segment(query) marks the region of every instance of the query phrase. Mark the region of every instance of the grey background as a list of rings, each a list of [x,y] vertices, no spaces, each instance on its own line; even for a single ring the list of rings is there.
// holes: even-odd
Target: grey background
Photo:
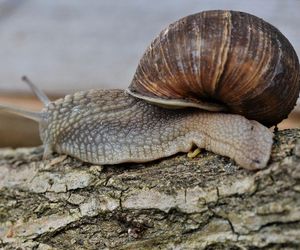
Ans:
[[[211,0],[151,0],[116,0],[112,1],[96,0],[42,0],[0,0],[0,93],[29,91],[27,87],[21,82],[20,77],[25,74],[49,93],[70,93],[80,89],[101,88],[124,88],[130,83],[139,59],[151,41],[165,26],[183,16],[208,9],[229,9],[245,11],[256,15],[270,22],[280,29],[289,39],[300,56],[300,0],[253,0],[249,1],[225,0],[221,1]]]

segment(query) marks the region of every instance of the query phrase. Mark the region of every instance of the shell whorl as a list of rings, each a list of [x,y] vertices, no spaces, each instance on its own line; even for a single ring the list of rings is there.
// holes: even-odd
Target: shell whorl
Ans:
[[[300,89],[300,70],[298,58],[292,46],[282,33],[270,24],[255,16],[242,12],[217,10],[202,12],[182,18],[161,32],[148,48],[140,61],[132,82],[128,89],[135,96],[158,103],[163,103],[172,100],[180,106],[198,106],[209,110],[206,106],[212,107],[211,111],[218,111],[225,107],[229,112],[242,115],[249,119],[256,120],[268,126],[276,124],[287,117],[295,105]]]

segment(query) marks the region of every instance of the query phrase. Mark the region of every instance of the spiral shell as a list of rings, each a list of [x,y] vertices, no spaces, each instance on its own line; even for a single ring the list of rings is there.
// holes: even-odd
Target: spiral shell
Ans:
[[[300,70],[298,58],[291,44],[278,29],[258,17],[242,12],[218,10],[214,11],[206,11],[185,17],[173,23],[159,34],[146,51],[141,59],[131,84],[128,89],[129,93],[140,98],[162,105],[189,106],[215,111],[225,110],[230,113],[240,114],[249,119],[257,120],[267,126],[271,126],[286,118],[295,105],[300,89]]]

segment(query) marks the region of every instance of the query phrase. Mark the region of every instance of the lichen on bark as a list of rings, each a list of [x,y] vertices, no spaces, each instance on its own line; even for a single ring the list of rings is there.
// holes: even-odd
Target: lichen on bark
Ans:
[[[189,249],[300,249],[300,129],[279,131],[275,136],[271,159],[267,168],[256,172],[244,170],[227,158],[203,151],[198,157],[190,159],[183,153],[169,158],[145,164],[124,164],[112,166],[99,166],[81,162],[70,157],[55,155],[49,160],[42,160],[42,148],[21,149],[13,150],[0,150],[0,247],[10,249],[71,249]]]

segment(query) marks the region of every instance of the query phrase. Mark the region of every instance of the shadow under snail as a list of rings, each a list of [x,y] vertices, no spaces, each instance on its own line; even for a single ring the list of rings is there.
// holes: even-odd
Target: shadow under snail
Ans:
[[[36,113],[2,105],[0,109],[22,115],[38,121],[40,126],[40,135],[45,147],[45,157],[54,151],[73,156],[87,162],[98,164],[114,164],[126,162],[145,162],[169,156],[181,152],[188,152],[195,146],[232,158],[241,166],[248,169],[257,169],[265,167],[270,157],[273,133],[267,128],[286,118],[296,104],[300,88],[300,74],[298,58],[291,44],[275,27],[255,16],[243,12],[218,10],[202,12],[185,17],[173,23],[159,34],[147,49],[140,61],[131,84],[127,90],[92,90],[79,92],[51,102],[44,93],[27,80],[27,82],[45,106],[41,112]]]

